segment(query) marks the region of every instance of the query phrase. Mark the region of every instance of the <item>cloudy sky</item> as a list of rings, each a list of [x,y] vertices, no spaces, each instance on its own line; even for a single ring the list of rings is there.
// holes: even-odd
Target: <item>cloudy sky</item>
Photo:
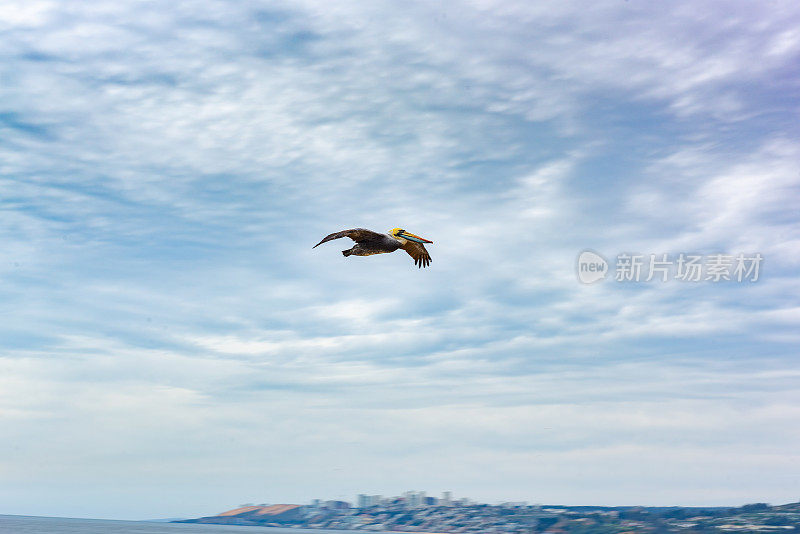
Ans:
[[[312,2],[11,0],[0,13],[0,513],[141,519],[213,514],[245,502],[304,503],[313,498],[354,498],[357,493],[393,495],[412,489],[482,500],[574,504],[732,505],[796,501],[800,495],[800,215],[800,6],[793,0],[750,2],[608,0],[564,2]],[[620,254],[762,254],[758,281],[614,281],[615,259]],[[349,241],[310,248],[329,232],[360,226],[380,231],[400,226],[434,241],[431,268],[419,271],[406,254],[342,258]],[[607,280],[586,286],[576,278],[576,257],[584,249],[596,250],[612,263]]]

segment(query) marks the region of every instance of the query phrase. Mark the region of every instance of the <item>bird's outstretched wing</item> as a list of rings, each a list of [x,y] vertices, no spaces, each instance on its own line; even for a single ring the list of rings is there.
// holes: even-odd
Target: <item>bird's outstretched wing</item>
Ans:
[[[312,248],[315,248],[321,244],[336,239],[344,237],[348,237],[357,242],[379,239],[383,237],[382,234],[361,228],[356,228],[333,233],[327,236]]]
[[[428,266],[432,260],[428,252],[425,248],[423,244],[411,241],[407,241],[402,247],[414,260],[414,263],[420,268]]]

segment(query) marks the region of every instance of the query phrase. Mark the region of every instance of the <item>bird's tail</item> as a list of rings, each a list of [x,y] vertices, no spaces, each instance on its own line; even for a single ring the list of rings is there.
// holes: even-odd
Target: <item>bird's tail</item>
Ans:
[[[348,256],[352,254],[352,251],[348,249],[349,250],[346,250],[342,251],[343,256],[347,257]]]

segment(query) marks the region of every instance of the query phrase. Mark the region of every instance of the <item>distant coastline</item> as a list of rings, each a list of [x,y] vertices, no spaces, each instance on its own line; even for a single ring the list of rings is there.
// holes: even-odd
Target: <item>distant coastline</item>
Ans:
[[[624,531],[645,532],[800,532],[800,502],[774,506],[764,503],[749,504],[737,507],[686,507],[529,505],[525,503],[482,504],[464,500],[446,503],[395,497],[370,503],[366,506],[355,507],[344,501],[318,501],[310,505],[283,504],[277,505],[247,505],[212,516],[179,521],[183,523],[216,524],[300,529],[317,531],[386,532],[413,534],[475,534],[491,532],[496,534],[565,533],[616,533]]]

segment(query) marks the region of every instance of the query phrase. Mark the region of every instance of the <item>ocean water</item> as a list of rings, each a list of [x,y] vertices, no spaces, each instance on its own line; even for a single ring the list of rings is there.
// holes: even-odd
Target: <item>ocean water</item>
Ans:
[[[231,534],[235,533],[246,534],[287,534],[291,533],[322,534],[365,534],[361,531],[292,529],[265,527],[213,525],[127,521],[60,518],[0,515],[0,534],[7,534]]]

